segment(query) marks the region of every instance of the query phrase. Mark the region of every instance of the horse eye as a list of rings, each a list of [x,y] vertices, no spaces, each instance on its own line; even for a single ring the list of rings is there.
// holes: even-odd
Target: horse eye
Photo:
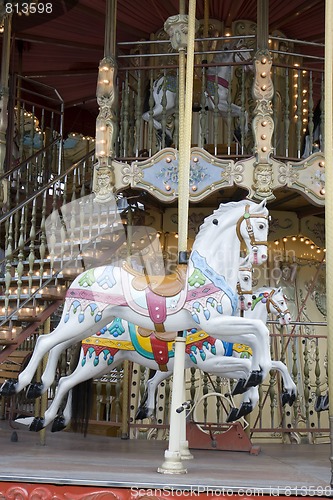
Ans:
[[[244,281],[248,281],[250,279],[248,277],[244,277]]]
[[[212,221],[214,225],[218,225],[218,221],[219,220],[215,219]]]
[[[264,229],[265,225],[264,227],[264,224],[259,224],[259,229]]]

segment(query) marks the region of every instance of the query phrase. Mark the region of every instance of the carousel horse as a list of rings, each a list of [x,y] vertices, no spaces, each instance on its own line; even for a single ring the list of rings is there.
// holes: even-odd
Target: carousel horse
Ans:
[[[82,389],[77,387],[92,379],[97,378],[109,372],[125,360],[136,362],[156,371],[162,368],[162,357],[156,353],[162,349],[164,357],[169,358],[164,367],[172,373],[174,360],[173,343],[159,340],[154,334],[149,337],[142,337],[138,331],[138,326],[122,321],[119,317],[100,331],[86,340],[82,341],[80,357],[74,373],[60,380],[55,398],[45,414],[43,424],[45,428],[55,418],[52,428],[53,432],[61,430],[67,426],[72,417],[72,400],[71,393],[73,389],[74,397],[78,393],[82,393],[78,399],[89,401],[90,384],[86,384]],[[248,257],[240,259],[237,286],[239,300],[239,311],[247,310],[252,305],[252,298],[245,299],[248,295],[252,296],[252,267]],[[195,348],[216,341],[203,332],[196,333],[192,332],[186,332],[186,348],[194,364],[195,358],[191,352]],[[250,374],[250,365],[246,360],[244,369],[238,373],[236,364],[230,368],[235,377]],[[27,425],[32,424],[30,430],[40,430],[40,420],[33,422],[32,418],[20,419],[20,423]],[[66,393],[70,394],[66,406],[61,415],[57,415],[62,401]],[[78,417],[74,412],[74,422],[77,420],[84,421],[88,415]],[[226,351],[227,342],[220,342],[221,353]],[[87,403],[78,406],[87,410],[91,406]],[[43,393],[50,387],[43,383]],[[242,352],[248,352],[249,348],[243,346]],[[137,341],[133,338],[134,331]],[[110,358],[105,354],[109,352]],[[239,349],[235,348],[235,354]],[[226,376],[230,373],[226,371]],[[94,352],[95,356],[92,361]],[[195,339],[199,339],[196,343]]]
[[[186,351],[188,355],[185,361],[185,368],[196,367],[203,371],[220,377],[237,379],[236,372],[234,377],[230,377],[225,371],[223,365],[228,357],[239,359],[247,359],[251,357],[251,351],[247,346],[240,344],[232,344],[209,338],[211,340],[206,339],[203,343],[198,342],[188,343]],[[262,320],[266,325],[268,313],[278,318],[281,325],[286,325],[290,323],[291,319],[287,304],[281,288],[277,289],[262,287],[253,296],[252,306],[244,311],[244,316]],[[142,419],[152,416],[155,411],[155,396],[158,385],[172,374],[172,370],[165,372],[158,370],[154,376],[147,381],[146,388],[136,415],[136,419]],[[232,422],[252,412],[259,400],[258,388],[254,387],[244,390],[243,380],[239,379],[231,394],[244,394],[239,408],[231,408],[226,422]],[[271,369],[280,372],[282,376],[284,389],[281,398],[282,405],[289,403],[290,407],[294,403],[297,392],[296,386],[291,377],[285,364],[280,361],[271,361]]]
[[[246,381],[246,386],[258,385],[267,375],[271,365],[268,328],[259,320],[235,317],[238,300],[236,289],[241,244],[247,248],[251,262],[260,265],[267,260],[268,213],[265,200],[259,204],[246,200],[223,204],[204,220],[194,241],[185,276],[180,273],[165,276],[162,283],[159,277],[141,274],[126,263],[122,266],[103,266],[91,269],[78,276],[68,289],[60,322],[53,332],[39,337],[29,363],[16,380],[6,380],[0,390],[0,395],[14,395],[30,384],[40,362],[45,354],[49,352],[48,365],[53,368],[53,380],[59,352],[99,331],[116,317],[138,325],[146,335],[155,330],[161,338],[167,339],[166,332],[184,331],[193,328],[203,329],[208,334],[227,341],[238,341],[252,347],[251,372]],[[37,397],[43,392],[43,381],[34,389]]]
[[[323,140],[322,133],[323,133],[321,119],[321,100],[319,100],[314,110],[313,115],[313,127],[312,140],[311,140],[308,126],[304,137],[302,146],[303,152],[301,158],[304,159],[308,157],[315,152],[322,151]]]
[[[28,418],[20,419],[20,423],[29,424],[32,431],[38,431],[52,423],[52,432],[63,430],[72,420],[74,428],[85,429],[89,415],[91,392],[91,381],[108,373],[119,365],[126,359],[156,371],[155,376],[148,380],[145,393],[137,412],[136,419],[147,418],[155,412],[155,395],[158,384],[170,376],[173,372],[174,357],[173,342],[160,341],[155,335],[144,337],[140,335],[136,326],[117,318],[112,323],[93,336],[83,341],[77,366],[72,374],[61,378],[53,401],[45,413],[43,420]],[[204,332],[193,329],[187,332],[185,368],[196,367],[205,372],[232,379],[240,379],[250,371],[251,349],[245,345],[228,343],[211,337]],[[269,313],[278,317],[281,324],[285,325],[291,321],[288,307],[281,289],[262,288],[254,295],[251,309],[246,309],[244,314],[266,322]],[[252,411],[259,399],[258,388],[252,387],[245,391],[240,408],[231,408],[227,422],[236,420]],[[293,404],[296,394],[296,387],[289,374],[286,366],[281,361],[271,361],[271,368],[280,372],[283,378],[284,390],[282,397],[282,404]],[[231,395],[242,392],[243,384],[238,383]],[[59,412],[62,401],[68,393],[68,398],[64,410]],[[250,291],[247,279],[242,293]],[[76,403],[72,407],[73,399]]]
[[[227,63],[245,63],[245,70],[249,70],[252,66],[252,61],[251,54],[241,38],[225,46],[224,51],[216,53],[212,63],[217,65],[208,68],[206,75],[205,107],[210,110],[214,110],[216,97],[215,84],[217,87],[217,107],[222,117],[226,119],[229,115],[233,118],[240,118],[242,114],[242,108],[234,103],[230,103],[228,98],[229,86],[232,80],[233,66]],[[163,114],[167,117],[175,113],[177,102],[176,90],[177,88],[177,76],[169,74],[160,76],[152,85],[152,92],[154,103],[154,107],[150,110],[145,111],[142,116],[143,120],[149,123],[151,120],[159,138],[165,133],[165,144],[168,148],[173,142],[172,134],[167,127],[164,132],[161,121]],[[244,128],[246,133],[248,127],[248,117],[247,112],[243,112],[245,123]],[[221,66],[218,64],[226,64]]]

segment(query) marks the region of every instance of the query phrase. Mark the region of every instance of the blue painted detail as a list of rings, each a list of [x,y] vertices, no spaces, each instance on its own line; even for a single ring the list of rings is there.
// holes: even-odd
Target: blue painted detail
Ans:
[[[80,323],[82,323],[84,321],[85,317],[84,318],[84,313],[81,312],[78,317],[79,324]]]
[[[233,343],[228,342],[224,341],[222,341],[224,349],[225,349],[225,354],[223,355],[231,357],[233,353]]]
[[[113,363],[114,357],[110,355],[110,356],[107,362],[107,365],[111,365]]]
[[[211,345],[211,353],[214,355],[216,355],[216,349],[215,345]]]
[[[95,351],[93,347],[89,347],[87,351],[89,355],[90,360],[92,356]]]
[[[194,267],[199,269],[214,285],[225,293],[228,297],[231,303],[232,309],[233,316],[236,312],[238,304],[238,295],[228,284],[223,276],[217,274],[207,263],[205,258],[199,254],[197,250],[192,252],[191,257]]]
[[[218,303],[217,305],[217,309],[216,309],[219,314],[223,314],[223,308],[221,303]]]
[[[110,325],[108,329],[111,335],[112,335],[115,337],[121,336],[125,331],[125,328],[123,327],[122,320],[121,318],[115,318],[111,325]]]
[[[109,350],[106,349],[102,351],[103,353],[104,361],[108,359],[107,358],[109,354]]]
[[[209,313],[208,309],[204,309],[204,315],[206,320],[209,320],[210,316],[210,311]]]
[[[100,277],[97,280],[98,285],[102,287],[103,288],[111,288],[115,285],[116,281],[114,277],[113,272],[114,268],[111,266],[106,266],[104,270]]]
[[[204,351],[202,350],[200,350],[200,356],[203,361],[205,361],[206,357],[206,355]]]
[[[194,364],[197,364],[197,361],[195,356],[191,353],[189,353],[189,356],[191,360]]]
[[[101,320],[102,316],[102,313],[100,312],[98,313],[97,313],[95,317],[95,321],[96,323]]]
[[[192,316],[194,321],[199,324],[200,322],[198,315],[196,313],[192,312]]]
[[[91,315],[93,316],[97,308],[97,305],[94,303],[90,303],[89,306],[91,310]]]
[[[93,363],[95,367],[96,366],[99,364],[99,358],[100,357],[96,356]]]
[[[81,366],[84,367],[86,363],[86,359],[85,355],[82,359]]]
[[[69,313],[66,313],[65,317],[64,318],[64,323],[68,323],[67,322],[69,319]]]

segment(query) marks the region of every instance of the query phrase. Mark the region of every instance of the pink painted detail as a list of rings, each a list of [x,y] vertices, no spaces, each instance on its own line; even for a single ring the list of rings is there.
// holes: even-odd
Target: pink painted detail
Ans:
[[[221,77],[217,77],[217,79],[215,75],[207,75],[206,78],[206,80],[214,82],[217,80],[218,85],[219,85],[227,89],[229,88],[229,82],[225,79]]]
[[[157,324],[163,324],[166,319],[167,313],[166,302],[166,298],[158,295],[153,292],[147,287],[145,291],[146,295],[147,305],[150,319]]]
[[[107,293],[96,292],[89,290],[70,288],[66,294],[66,298],[79,298],[79,299],[108,304],[124,306],[129,306],[124,296],[107,294]]]
[[[195,289],[192,289],[188,291],[186,299],[186,302],[199,299],[200,298],[205,297],[209,295],[211,296],[217,293],[221,292],[221,289],[212,284],[208,284],[210,285],[204,285]]]

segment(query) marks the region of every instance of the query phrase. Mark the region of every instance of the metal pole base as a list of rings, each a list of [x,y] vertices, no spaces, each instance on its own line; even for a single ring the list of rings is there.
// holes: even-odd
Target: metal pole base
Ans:
[[[188,441],[187,440],[185,441],[181,441],[180,444],[180,450],[181,460],[189,460],[194,459],[193,455],[190,453]]]
[[[162,465],[162,466],[157,469],[158,474],[159,473],[166,474],[186,474],[187,470],[183,465],[181,461],[181,457],[179,452],[174,452],[167,450],[166,450],[164,456],[165,460]]]

